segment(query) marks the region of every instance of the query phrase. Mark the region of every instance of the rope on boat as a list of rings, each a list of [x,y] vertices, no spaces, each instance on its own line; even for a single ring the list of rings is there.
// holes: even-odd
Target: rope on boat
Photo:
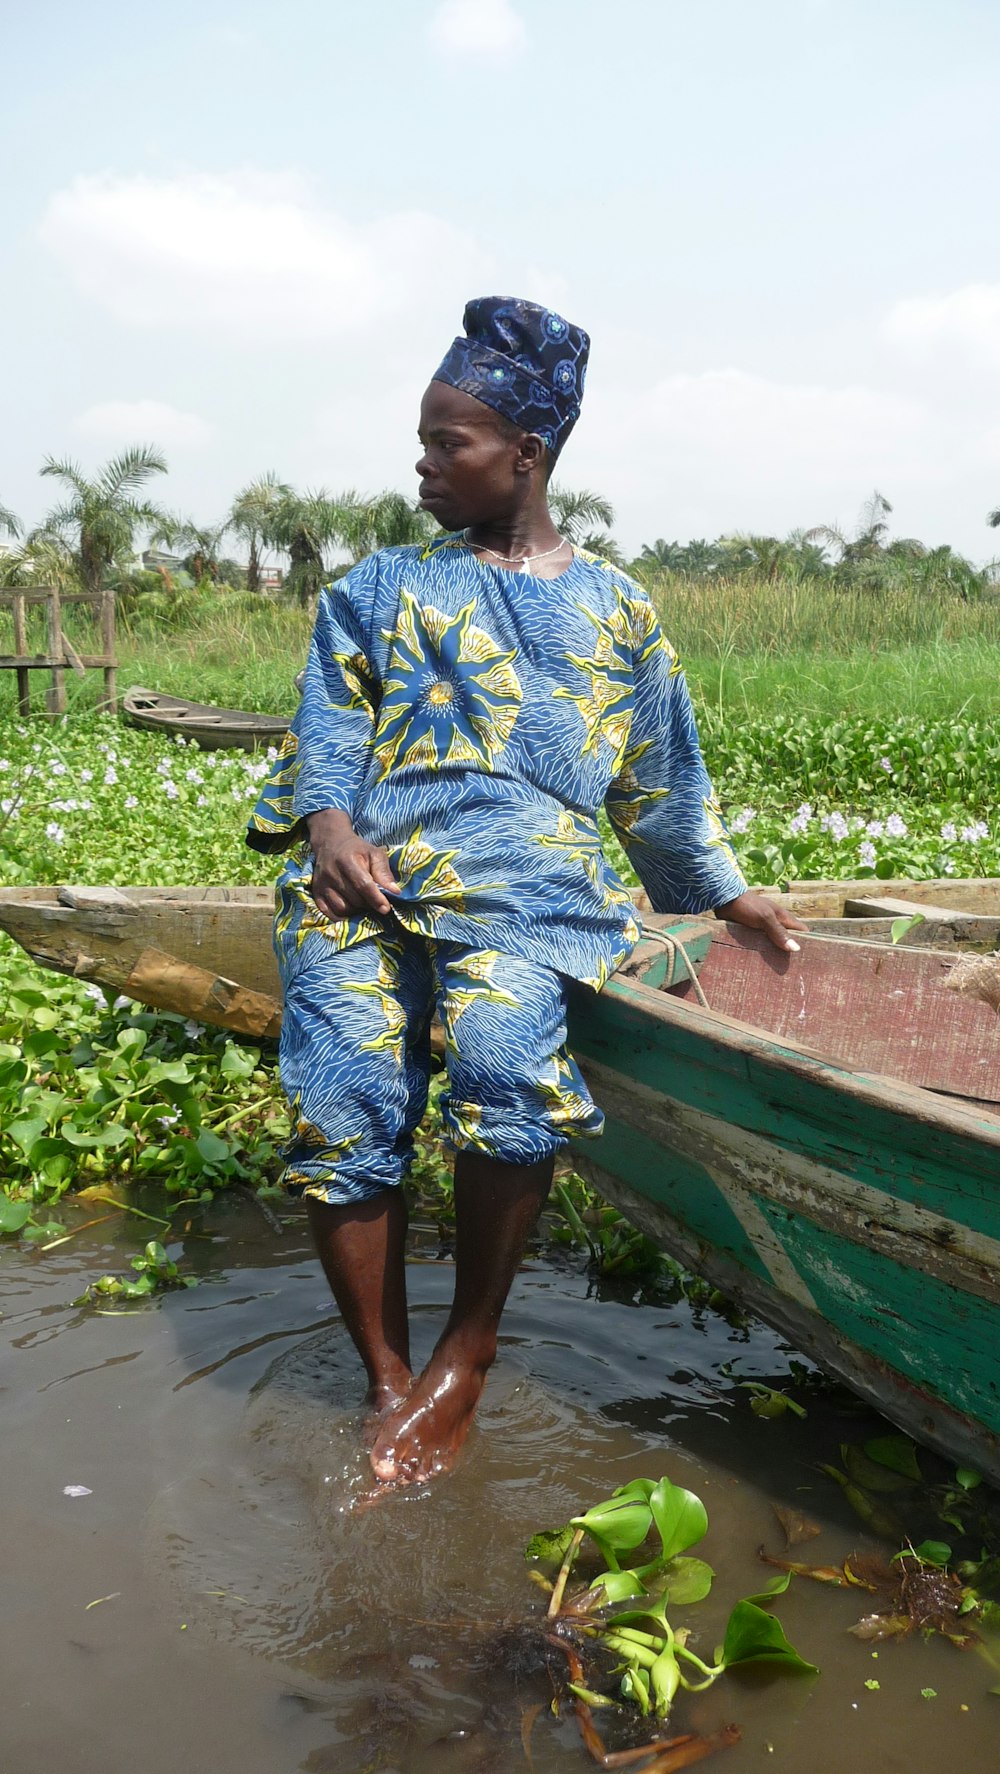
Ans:
[[[695,968],[683,944],[678,938],[661,931],[643,928],[642,940],[660,942],[666,950],[670,974],[673,975],[675,960],[679,957],[700,1005],[707,1011],[711,1008],[697,975]]]

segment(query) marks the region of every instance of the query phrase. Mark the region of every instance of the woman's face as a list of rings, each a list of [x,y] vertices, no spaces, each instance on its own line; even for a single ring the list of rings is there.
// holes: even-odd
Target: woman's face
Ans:
[[[419,435],[423,451],[415,467],[420,478],[419,503],[448,531],[512,518],[522,509],[531,486],[533,464],[544,447],[533,435],[520,432],[482,402],[447,384],[432,380],[421,401]]]

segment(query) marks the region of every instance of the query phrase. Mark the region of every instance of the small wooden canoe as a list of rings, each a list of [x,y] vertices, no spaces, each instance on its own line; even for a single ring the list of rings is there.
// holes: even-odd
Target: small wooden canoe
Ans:
[[[194,740],[197,746],[205,750],[237,748],[248,751],[280,743],[288,729],[289,719],[240,710],[205,705],[132,685],[124,694],[123,707],[125,717],[132,725],[174,737],[178,735]]]
[[[276,1035],[280,1027],[280,987],[271,942],[274,896],[270,887],[239,886],[199,888],[32,887],[0,889],[0,925],[42,966],[99,984],[126,997],[253,1037]]]
[[[647,940],[599,997],[576,1005],[569,1042],[608,1121],[602,1140],[573,1148],[578,1167],[630,1220],[685,1264],[786,1334],[792,1344],[861,1393],[915,1438],[1000,1483],[1000,1018],[1000,961],[963,958],[954,953],[805,937],[799,955],[784,956],[756,934],[734,926],[647,918],[647,927],[681,939],[709,1007],[698,1002],[679,951]],[[993,967],[994,1004],[951,988],[964,971]]]

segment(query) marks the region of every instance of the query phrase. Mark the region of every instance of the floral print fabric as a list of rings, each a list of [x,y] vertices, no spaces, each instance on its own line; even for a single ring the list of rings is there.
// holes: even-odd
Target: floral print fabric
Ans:
[[[553,971],[491,949],[468,950],[419,938],[400,930],[362,941],[342,951],[311,949],[311,962],[287,982],[280,1054],[281,1078],[290,1102],[292,1131],[285,1153],[284,1184],[292,1194],[305,1194],[338,1206],[359,1202],[401,1182],[412,1158],[412,1136],[426,1108],[430,1062],[430,1020],[436,1004],[445,1036],[447,1087],[439,1102],[448,1144],[512,1164],[531,1165],[556,1153],[573,1138],[599,1135],[604,1122],[572,1057],[566,1052],[566,984]]]
[[[702,759],[684,675],[645,592],[615,567],[581,551],[556,580],[533,578],[483,564],[459,536],[445,536],[428,545],[379,550],[322,593],[299,710],[251,818],[248,842],[262,850],[292,849],[277,886],[276,946],[286,983],[315,948],[342,950],[385,930],[374,917],[327,920],[310,898],[312,860],[305,838],[304,816],[327,807],[347,812],[360,836],[387,849],[398,884],[393,920],[411,933],[469,947],[490,947],[600,987],[631,950],[639,934],[630,895],[602,853],[596,815],[603,804],[656,910],[697,913],[727,902],[746,890]]]

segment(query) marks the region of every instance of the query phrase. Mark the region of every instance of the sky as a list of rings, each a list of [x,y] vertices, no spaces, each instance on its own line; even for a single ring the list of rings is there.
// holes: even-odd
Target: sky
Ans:
[[[1000,7],[992,0],[381,0],[164,0],[153,10],[114,0],[48,0],[38,7],[0,0],[5,81],[0,120],[0,503],[36,524],[57,490],[37,473],[45,455],[74,458],[88,471],[133,442],[160,444],[171,465],[155,496],[201,524],[219,521],[239,488],[269,469],[301,489],[414,490],[418,399],[475,294],[523,295],[559,309],[593,336],[585,411],[560,461],[559,480],[609,497],[622,544],[835,524],[851,530],[874,487],[893,503],[893,530],[988,560],[1000,547],[984,519],[1000,501]]]

